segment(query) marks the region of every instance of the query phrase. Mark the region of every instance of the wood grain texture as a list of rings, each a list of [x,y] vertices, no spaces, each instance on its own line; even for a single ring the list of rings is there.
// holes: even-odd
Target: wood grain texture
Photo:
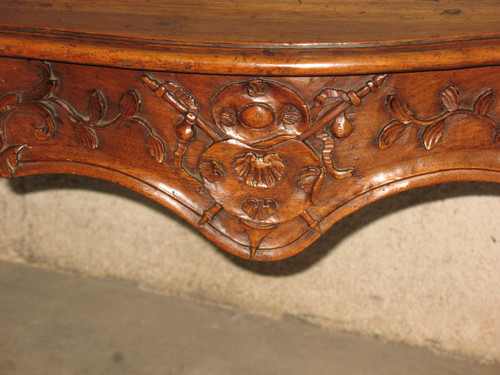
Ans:
[[[5,178],[40,173],[76,173],[105,179],[127,186],[165,205],[187,220],[219,246],[241,257],[262,260],[282,259],[303,250],[342,217],[377,199],[414,187],[449,181],[476,180],[500,182],[500,107],[495,99],[500,91],[500,67],[473,68],[434,72],[394,73],[379,75],[312,77],[255,77],[191,74],[130,70],[3,58],[0,62],[0,110],[1,132],[0,171]]]
[[[444,39],[456,39],[478,35],[499,35],[498,20],[500,12],[497,0],[477,0],[473,5],[467,0],[452,1],[398,0],[392,1],[362,0],[354,2],[341,2],[318,0],[285,0],[267,1],[245,0],[198,1],[124,0],[118,1],[102,0],[80,1],[75,0],[29,1],[8,0],[2,2],[1,23],[5,25],[20,25],[47,31],[59,31],[120,37],[130,39],[146,39],[183,44],[297,45],[346,44],[387,44]]]
[[[0,3],[0,53],[5,56],[42,59],[140,69],[222,74],[293,75],[363,74],[432,69],[448,69],[470,66],[495,65],[500,59],[500,25],[500,8],[496,0],[465,1],[434,1],[418,0],[337,2],[296,0],[264,1],[142,1],[81,1],[71,0],[47,1],[43,0],[27,1],[10,0]]]
[[[500,181],[500,107],[496,99],[500,90],[500,8],[497,0],[464,1],[420,0],[337,2],[315,0],[243,1],[235,0],[203,1],[18,1],[2,1],[0,11],[0,175],[7,178],[37,173],[76,173],[105,179],[127,186],[169,207],[224,249],[248,259],[279,260],[301,251],[341,218],[376,199],[418,186],[456,180]]]

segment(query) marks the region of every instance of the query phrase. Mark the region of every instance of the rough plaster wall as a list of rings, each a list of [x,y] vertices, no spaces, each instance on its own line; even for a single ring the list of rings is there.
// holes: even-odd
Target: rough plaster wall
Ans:
[[[375,203],[343,220],[306,251],[288,260],[272,263],[254,263],[238,259],[216,248],[187,224],[176,218],[162,207],[128,190],[104,182],[73,176],[34,176],[0,183],[0,210],[2,217],[0,240],[0,258],[33,263],[93,276],[124,279],[164,293],[203,300],[269,316],[305,319],[325,326],[430,347],[485,362],[500,362],[500,185],[482,183],[456,183],[414,190]]]

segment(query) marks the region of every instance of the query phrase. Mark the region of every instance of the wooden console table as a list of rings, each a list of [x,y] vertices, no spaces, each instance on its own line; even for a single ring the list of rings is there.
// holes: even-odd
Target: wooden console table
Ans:
[[[182,216],[221,248],[245,258],[270,261],[285,258],[303,250],[342,217],[380,198],[415,187],[450,181],[473,180],[500,182],[500,6],[497,0],[464,1],[427,1],[419,0],[337,2],[321,0],[236,1],[35,0],[30,2],[6,0],[0,4],[0,173],[5,178],[41,173],[76,173],[116,182],[152,198]]]

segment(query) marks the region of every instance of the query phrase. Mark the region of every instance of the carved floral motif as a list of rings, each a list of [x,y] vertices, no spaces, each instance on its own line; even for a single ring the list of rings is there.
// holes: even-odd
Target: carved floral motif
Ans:
[[[472,115],[482,121],[494,130],[493,138],[496,143],[500,144],[500,127],[493,118],[487,114],[494,100],[494,94],[493,90],[489,89],[480,94],[476,99],[472,109],[460,108],[460,93],[457,87],[448,84],[443,90],[440,97],[441,102],[444,112],[436,117],[429,119],[422,119],[418,118],[408,104],[398,96],[394,95],[387,96],[386,106],[387,110],[395,120],[391,121],[384,126],[378,138],[378,144],[380,149],[385,149],[391,146],[402,134],[409,126],[419,126],[425,129],[421,134],[421,141],[425,148],[429,150],[437,145],[442,140],[446,123],[450,119],[457,115],[462,114]]]

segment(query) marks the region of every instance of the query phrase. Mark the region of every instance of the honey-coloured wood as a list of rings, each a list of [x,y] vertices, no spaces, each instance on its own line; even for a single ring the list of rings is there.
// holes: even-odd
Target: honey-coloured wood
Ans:
[[[85,1],[69,0],[35,0],[29,1],[7,0],[2,2],[2,23],[6,25],[26,25],[48,33],[57,31],[123,37],[130,39],[145,39],[179,43],[260,45],[348,44],[379,43],[384,44],[435,39],[453,39],[478,35],[498,35],[498,3],[494,0],[477,0],[473,7],[468,0],[449,1],[395,0],[390,2],[378,0],[359,0],[355,2],[336,2],[320,0],[277,0],[270,2],[255,0],[220,0],[216,2],[208,0],[187,1],[173,0],[168,1],[156,0],[137,1],[131,0],[89,0]]]
[[[145,1],[127,0],[45,0],[27,1],[5,0],[0,3],[0,55],[7,56],[137,69],[218,74],[283,75],[312,75],[365,74],[494,65],[500,60],[500,8],[497,0],[458,1],[446,0],[362,0],[353,2],[318,0],[219,0],[178,1],[150,0]]]
[[[127,186],[169,207],[222,248],[241,257],[258,260],[280,260],[303,250],[342,217],[377,199],[418,186],[450,181],[475,180],[500,182],[500,8],[496,0],[464,1],[420,0],[333,2],[323,0],[235,1],[113,1],[39,0],[27,2],[10,0],[0,3],[0,175],[7,178],[39,173],[75,173],[101,178]]]
[[[376,199],[416,186],[454,180],[480,180],[500,182],[500,107],[495,100],[500,88],[500,66],[446,71],[353,76],[309,77],[242,77],[126,70],[59,63],[2,59],[0,65],[0,113],[1,134],[0,171],[5,178],[38,173],[77,173],[111,180],[140,192],[167,206],[190,222],[215,243],[234,254],[256,260],[282,259],[301,251],[343,216]]]

